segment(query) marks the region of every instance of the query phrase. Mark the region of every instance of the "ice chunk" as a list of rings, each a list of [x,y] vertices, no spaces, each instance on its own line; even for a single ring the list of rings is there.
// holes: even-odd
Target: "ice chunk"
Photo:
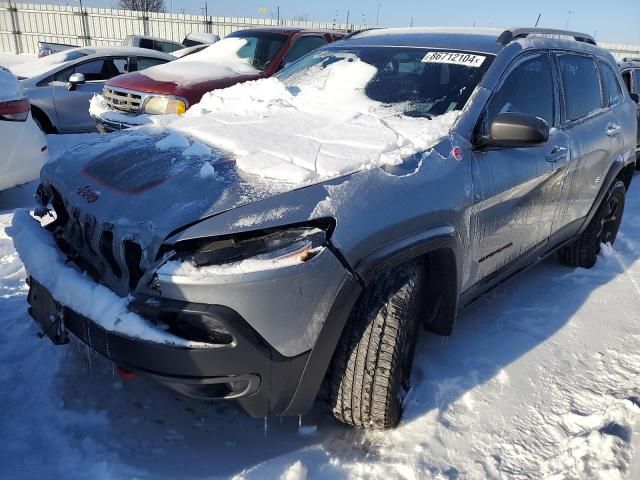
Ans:
[[[182,135],[176,133],[172,133],[167,136],[155,144],[156,148],[163,151],[172,149],[177,148],[188,149],[190,145],[188,139]]]
[[[205,162],[199,172],[199,176],[202,178],[206,178],[215,177],[216,172],[214,168],[210,163],[206,162]]]
[[[183,151],[183,156],[190,157],[207,156],[211,154],[211,148],[203,144],[198,142],[194,142],[190,147]]]

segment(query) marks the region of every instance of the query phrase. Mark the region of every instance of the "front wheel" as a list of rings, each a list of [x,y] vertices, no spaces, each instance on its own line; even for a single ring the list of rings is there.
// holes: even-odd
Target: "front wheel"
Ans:
[[[420,269],[416,264],[410,263],[401,266],[384,275],[363,292],[345,328],[333,360],[331,378],[331,402],[333,415],[342,422],[359,427],[375,429],[393,428],[399,421],[402,411],[402,390],[408,390],[411,368],[419,323],[416,317],[420,279]]]
[[[572,244],[559,249],[559,255],[561,262],[568,266],[574,267],[591,268],[595,265],[601,244],[614,244],[621,222],[625,204],[626,188],[622,181],[616,179],[605,195],[599,207],[587,228]]]

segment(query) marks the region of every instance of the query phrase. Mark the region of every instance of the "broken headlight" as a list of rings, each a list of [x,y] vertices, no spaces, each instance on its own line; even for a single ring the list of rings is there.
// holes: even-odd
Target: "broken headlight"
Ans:
[[[176,250],[179,256],[191,262],[198,267],[229,264],[251,259],[270,262],[287,261],[294,263],[301,263],[310,260],[322,251],[327,240],[327,231],[321,228],[311,226],[293,228],[247,237],[235,237],[212,240],[200,240],[194,253],[192,244],[189,253],[184,252],[186,246],[176,246]]]

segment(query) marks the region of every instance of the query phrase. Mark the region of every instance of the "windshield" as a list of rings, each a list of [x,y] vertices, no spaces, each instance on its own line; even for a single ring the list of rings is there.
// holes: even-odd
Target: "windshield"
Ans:
[[[263,70],[268,67],[281,49],[287,39],[287,35],[265,32],[240,32],[231,33],[227,38],[241,38],[246,40],[246,44],[239,49],[237,54],[240,58],[247,59],[252,66],[259,70]],[[217,43],[225,42],[225,39]]]
[[[425,48],[397,47],[367,47],[345,48],[328,47],[314,52],[276,76],[287,86],[301,86],[314,82],[314,76],[335,62],[360,60],[374,67],[376,72],[364,87],[364,93],[369,99],[398,108],[404,115],[431,118],[445,113],[462,109],[492,61],[494,56],[477,54],[466,52],[442,51]]]

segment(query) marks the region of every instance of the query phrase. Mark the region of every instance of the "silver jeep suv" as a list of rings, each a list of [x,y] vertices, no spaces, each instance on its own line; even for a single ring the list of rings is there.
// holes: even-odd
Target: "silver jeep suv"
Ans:
[[[361,61],[376,68],[361,94],[412,118],[426,129],[442,115],[458,115],[433,144],[406,158],[294,183],[272,182],[242,171],[240,159],[214,145],[216,175],[203,175],[202,161],[156,146],[167,134],[131,131],[76,148],[42,170],[37,215],[54,217],[44,229],[17,220],[11,232],[30,276],[30,313],[55,343],[67,343],[69,332],[111,360],[123,371],[145,374],[189,396],[208,399],[236,399],[251,416],[296,415],[308,412],[326,380],[333,414],[344,423],[367,428],[393,428],[402,414],[402,392],[407,390],[419,325],[442,336],[451,334],[458,311],[517,272],[556,252],[564,265],[593,268],[602,243],[615,241],[635,165],[636,129],[635,108],[612,56],[585,34],[541,29],[482,30],[448,29],[387,29],[360,32],[308,55],[279,74],[278,80],[294,92],[297,80],[312,78],[339,61]],[[83,304],[84,292],[125,303],[126,310]],[[53,254],[45,269],[33,256],[34,242]],[[64,283],[74,272],[82,272],[82,282]],[[257,129],[253,140],[264,141]]]

